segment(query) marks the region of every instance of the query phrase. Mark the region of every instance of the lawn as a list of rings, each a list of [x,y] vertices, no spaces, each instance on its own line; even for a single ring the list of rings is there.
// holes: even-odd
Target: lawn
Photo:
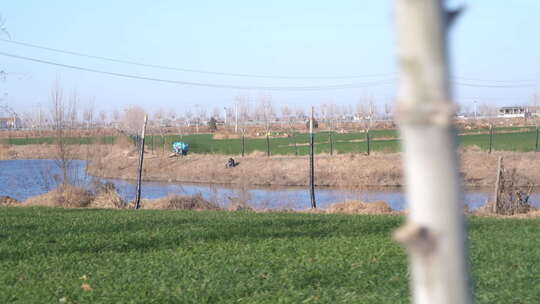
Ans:
[[[157,211],[26,208],[2,208],[0,212],[0,303],[409,303],[405,254],[390,238],[390,234],[404,219],[395,216],[316,215],[312,214],[272,213]],[[522,220],[471,218],[470,225],[471,262],[473,269],[476,303],[536,303],[540,297],[540,247],[537,240],[540,235],[540,220]]]

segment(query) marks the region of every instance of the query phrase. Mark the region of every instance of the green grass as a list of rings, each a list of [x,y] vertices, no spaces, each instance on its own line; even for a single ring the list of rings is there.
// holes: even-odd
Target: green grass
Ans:
[[[2,208],[0,212],[0,303],[58,303],[61,298],[67,303],[409,303],[406,255],[390,238],[390,234],[402,221],[402,217],[268,213],[159,211],[23,208]],[[540,234],[540,220],[520,220],[473,218],[470,224],[471,259],[476,303],[536,303],[540,296],[540,271],[538,238]],[[93,291],[83,291],[81,283],[89,284]]]
[[[146,149],[156,151],[170,151],[172,142],[183,141],[189,144],[191,153],[210,153],[234,155],[242,154],[242,139],[213,139],[213,134],[193,134],[191,135],[169,135],[165,136],[151,135],[146,137]],[[320,131],[315,135],[316,153],[330,153],[332,148],[332,153],[367,153],[367,147],[364,133],[351,133],[343,134]],[[534,127],[507,127],[494,129],[493,143],[492,150],[524,152],[534,151],[536,144],[536,132]],[[309,135],[305,133],[296,133],[294,138],[270,137],[270,151],[272,155],[307,155],[309,151]],[[399,135],[397,130],[370,130],[371,145],[370,150],[380,152],[396,152],[400,151]],[[489,134],[474,134],[480,132],[489,132],[488,128],[487,129],[461,130],[458,139],[459,144],[466,147],[477,146],[484,150],[489,150]],[[101,136],[99,137],[70,137],[66,139],[69,144],[112,144],[118,139],[114,136]],[[16,145],[54,143],[54,137],[42,137],[40,138],[6,138],[0,139],[0,143]],[[267,143],[265,138],[246,138],[244,150],[247,154],[257,151],[267,153]],[[293,147],[296,139],[297,148]],[[330,136],[332,140],[332,147],[330,143]],[[511,131],[515,133],[502,133]]]

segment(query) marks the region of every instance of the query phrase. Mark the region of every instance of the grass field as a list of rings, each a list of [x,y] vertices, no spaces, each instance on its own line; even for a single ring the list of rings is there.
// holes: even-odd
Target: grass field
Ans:
[[[0,303],[409,303],[406,255],[390,238],[390,234],[404,219],[396,216],[371,216],[269,213],[110,210],[23,208],[2,208],[0,212]],[[471,259],[476,303],[536,303],[540,297],[540,247],[537,240],[540,235],[540,220],[472,218],[470,224]]]
[[[235,155],[241,154],[242,148],[242,139],[213,139],[213,134],[196,134],[188,135],[147,136],[146,146],[149,151],[169,151],[172,143],[176,141],[183,141],[189,144],[191,153],[213,153]],[[364,133],[352,133],[342,134],[322,131],[315,134],[316,153],[330,153],[331,149],[335,153],[367,153],[367,147]],[[532,127],[527,128],[508,127],[494,129],[492,149],[500,151],[508,151],[525,152],[534,151],[536,147],[536,130]],[[294,137],[270,137],[270,150],[272,155],[305,155],[309,153],[309,136],[305,133],[296,133]],[[381,152],[398,152],[400,148],[397,130],[371,130],[370,135],[371,141],[370,150]],[[483,150],[489,150],[489,129],[481,130],[463,130],[458,137],[459,144],[464,147],[476,146]],[[1,138],[0,143],[16,145],[35,144],[52,144],[55,139],[51,137],[43,137],[39,138]],[[68,144],[112,144],[116,142],[117,138],[113,136],[67,138]],[[267,143],[265,138],[245,138],[245,153],[251,153],[255,151],[267,152]],[[330,146],[330,136],[333,140]],[[293,145],[296,140],[297,148]],[[476,134],[482,132],[487,134]]]

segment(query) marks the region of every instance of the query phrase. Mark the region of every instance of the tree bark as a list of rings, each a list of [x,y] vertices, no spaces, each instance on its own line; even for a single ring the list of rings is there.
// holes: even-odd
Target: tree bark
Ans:
[[[456,13],[445,12],[442,0],[396,0],[395,12],[400,72],[399,101],[398,114],[402,138],[406,193],[409,210],[407,223],[395,233],[395,237],[408,251],[412,282],[413,301],[418,304],[465,304],[470,303],[465,243],[465,232],[462,205],[462,193],[459,176],[456,140],[452,124],[455,108],[451,101],[446,39],[447,29]]]

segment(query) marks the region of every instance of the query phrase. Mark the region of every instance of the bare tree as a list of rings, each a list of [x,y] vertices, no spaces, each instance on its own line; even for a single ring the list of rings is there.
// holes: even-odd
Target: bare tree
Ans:
[[[207,111],[205,107],[201,107],[200,105],[196,105],[195,107],[196,109],[195,113],[196,117],[195,116],[196,128],[196,133],[199,133],[199,126],[204,123],[207,119]]]
[[[86,125],[87,129],[88,129],[92,128],[94,123],[95,117],[95,109],[94,102],[92,99],[88,104],[86,108],[83,112],[83,119],[86,123]]]
[[[219,108],[220,107],[214,107],[212,110],[212,117],[216,119],[220,119],[221,117],[221,112]]]
[[[64,100],[63,91],[59,80],[56,80],[51,91],[50,97],[51,103],[51,119],[55,137],[55,160],[57,165],[60,169],[62,174],[62,183],[66,185],[71,183],[69,173],[72,166],[73,156],[73,149],[68,145],[69,127],[69,114],[76,110],[72,108],[76,107],[76,96],[72,96],[68,101]]]
[[[122,129],[130,135],[138,135],[140,131],[140,127],[142,122],[143,122],[146,115],[146,111],[142,107],[138,106],[130,106],[125,109],[123,114],[122,121]]]
[[[193,112],[189,108],[185,110],[184,115],[185,119],[186,127],[190,127],[192,122],[193,116]]]
[[[103,109],[99,111],[98,117],[101,125],[104,127],[107,125],[107,112]]]
[[[154,113],[153,118],[154,119],[156,124],[158,128],[162,127],[164,125],[165,113],[164,109],[160,108]]]
[[[259,122],[260,120],[264,125],[264,126],[266,133],[269,133],[270,131],[272,121],[275,119],[275,112],[271,96],[267,95],[265,96],[261,96],[259,100],[259,104],[257,110],[257,114]]]
[[[389,120],[391,116],[393,111],[392,110],[392,106],[391,104],[387,102],[384,106],[385,120]]]
[[[118,123],[120,120],[120,113],[118,109],[114,109],[112,113],[112,117],[114,122]]]

